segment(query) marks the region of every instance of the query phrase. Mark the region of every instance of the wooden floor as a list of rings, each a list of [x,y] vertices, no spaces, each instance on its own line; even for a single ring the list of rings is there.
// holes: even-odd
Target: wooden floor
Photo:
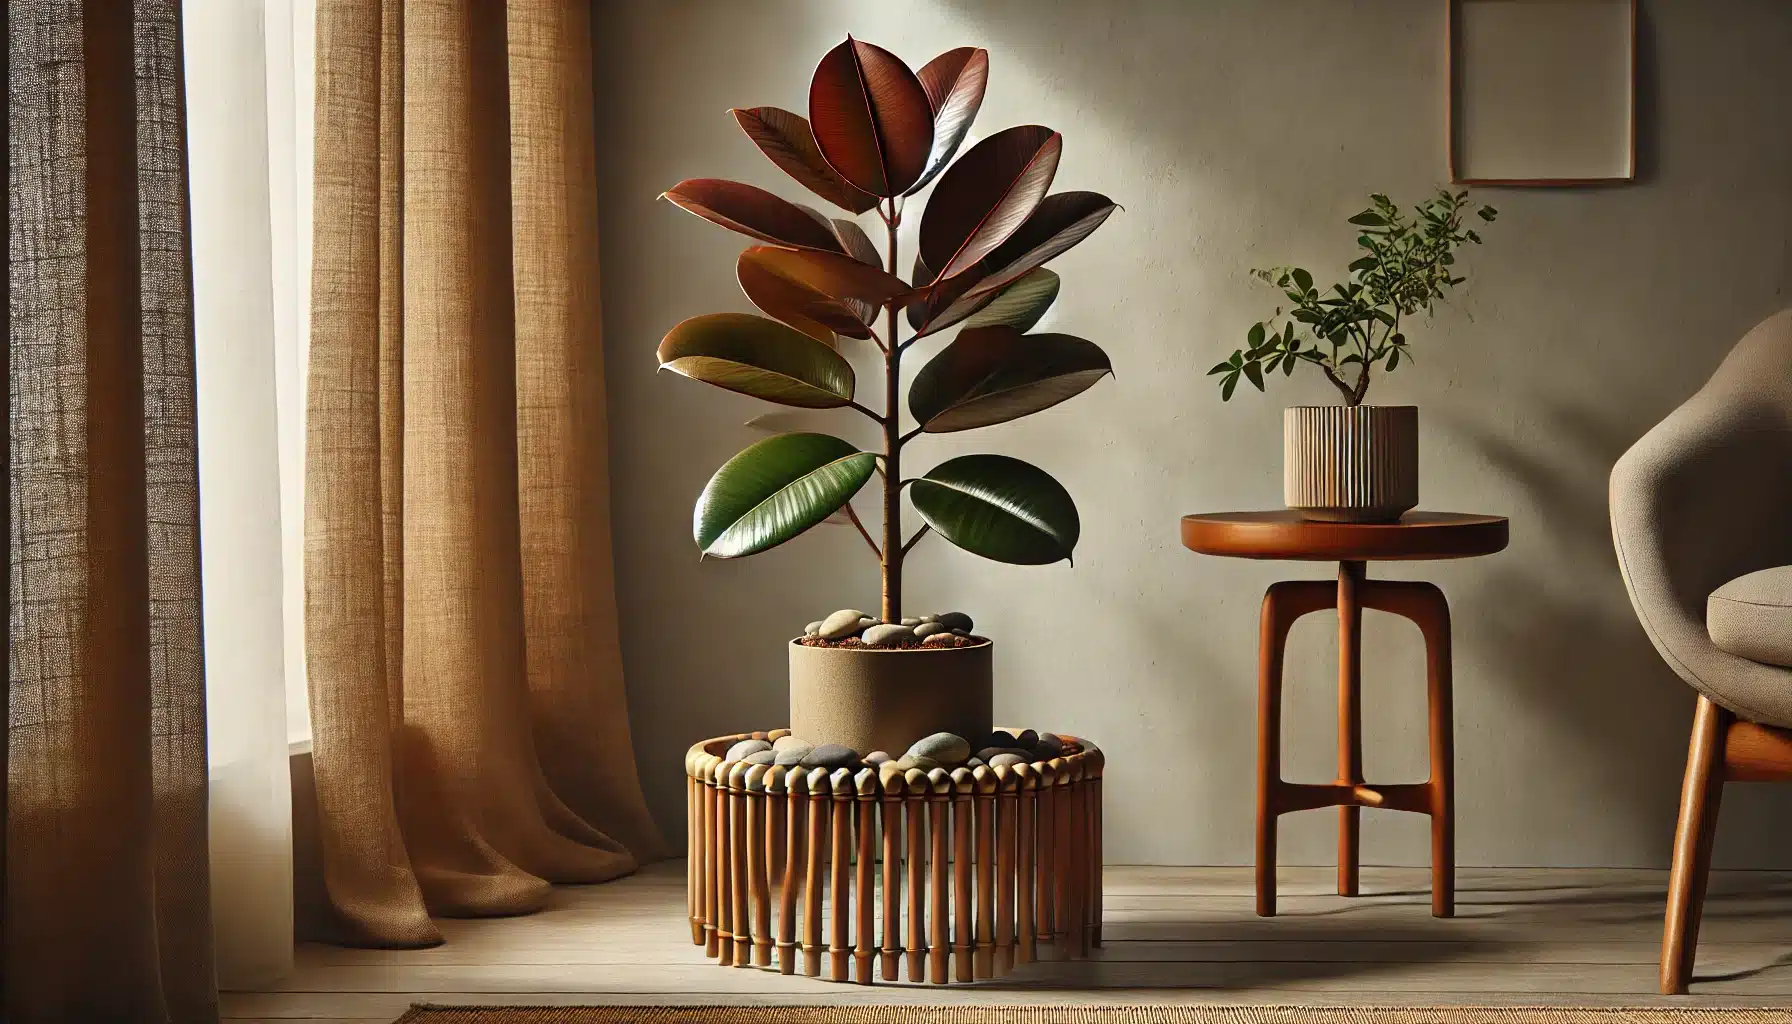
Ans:
[[[447,942],[434,950],[390,951],[301,946],[295,972],[273,991],[224,995],[226,1019],[390,1021],[415,1002],[580,1004],[934,1002],[1186,1002],[1342,1004],[1759,1005],[1792,1007],[1792,873],[1715,873],[1692,996],[1670,1001],[1654,995],[1666,880],[1664,871],[1460,869],[1456,920],[1435,920],[1429,914],[1428,871],[1364,868],[1362,898],[1330,896],[1332,869],[1283,868],[1278,919],[1253,916],[1249,868],[1109,867],[1105,874],[1105,946],[1094,961],[1029,964],[996,981],[966,986],[886,984],[864,987],[781,976],[775,970],[720,968],[689,943],[682,861],[673,861],[609,885],[560,889],[548,911],[527,918],[441,921]]]

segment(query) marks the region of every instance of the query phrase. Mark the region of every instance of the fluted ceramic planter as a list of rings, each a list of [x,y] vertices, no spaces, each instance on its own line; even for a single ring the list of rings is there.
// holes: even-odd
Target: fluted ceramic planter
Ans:
[[[954,648],[883,649],[859,647],[809,647],[793,641],[788,645],[791,733],[815,744],[838,743],[863,754],[880,749],[898,757],[915,741],[936,732],[950,732],[962,737],[981,738],[991,733],[993,714],[992,642]]]
[[[1334,522],[1392,522],[1418,504],[1418,411],[1416,406],[1314,406],[1286,408],[1284,420],[1284,493],[1286,506],[1310,520]]]

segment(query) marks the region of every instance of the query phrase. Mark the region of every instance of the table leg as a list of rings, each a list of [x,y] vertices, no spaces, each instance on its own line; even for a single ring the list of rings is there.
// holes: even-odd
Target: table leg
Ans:
[[[1339,564],[1336,601],[1339,625],[1338,758],[1338,784],[1353,785],[1362,783],[1361,622],[1360,590],[1365,574],[1365,564],[1360,561],[1344,561]],[[1360,822],[1361,808],[1354,804],[1340,804],[1337,868],[1337,893],[1349,897],[1359,895]]]
[[[1281,700],[1285,646],[1290,627],[1301,616],[1333,605],[1336,593],[1331,584],[1323,581],[1283,581],[1271,585],[1266,592],[1261,611],[1259,679],[1259,741],[1256,852],[1256,911],[1259,916],[1274,916],[1276,904],[1276,867],[1277,817],[1284,811],[1280,761]]]
[[[1425,812],[1431,816],[1433,873],[1433,916],[1443,918],[1454,916],[1454,868],[1453,705],[1451,631],[1448,602],[1440,588],[1428,582],[1396,581],[1373,581],[1365,584],[1362,595],[1365,606],[1403,616],[1418,625],[1426,644],[1429,723],[1430,777],[1426,786]]]

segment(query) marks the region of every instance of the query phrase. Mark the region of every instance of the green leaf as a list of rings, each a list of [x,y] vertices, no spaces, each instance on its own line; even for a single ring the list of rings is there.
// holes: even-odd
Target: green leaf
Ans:
[[[1387,370],[1392,371],[1397,368],[1401,355],[1400,349],[1396,348],[1390,351],[1387,361]]]
[[[1108,356],[1094,343],[1064,334],[1024,335],[1009,325],[966,330],[921,369],[910,388],[910,410],[924,431],[939,434],[1007,422],[1046,409],[1081,393],[1113,370]]]
[[[1298,354],[1285,358],[1282,365],[1282,369],[1285,377],[1291,377],[1293,371],[1298,357]]]
[[[1348,269],[1353,272],[1362,272],[1373,268],[1377,266],[1379,262],[1378,257],[1372,255],[1360,258],[1349,264]]]
[[[1372,210],[1366,210],[1348,219],[1348,223],[1361,226],[1385,226],[1388,222],[1384,217]]]
[[[1029,272],[1001,291],[987,306],[964,321],[963,325],[966,330],[999,325],[1011,326],[1022,333],[1032,328],[1051,306],[1059,292],[1060,277],[1046,268],[1038,268]]]
[[[733,457],[714,474],[697,501],[694,518],[694,540],[706,556],[730,558],[753,554],[786,542],[828,518],[854,495],[875,472],[876,458],[841,439],[818,433],[781,434],[758,442]]]
[[[1245,375],[1260,392],[1264,390],[1262,370],[1259,364],[1255,362],[1250,362],[1245,365],[1244,370]]]
[[[1291,271],[1291,275],[1294,281],[1300,288],[1302,292],[1310,292],[1313,288],[1313,278],[1309,272],[1300,268],[1295,268]]]
[[[1226,377],[1222,383],[1222,401],[1229,401],[1233,394],[1239,379],[1239,374],[1235,372]]]
[[[948,460],[912,482],[911,497],[916,510],[933,530],[960,548],[997,561],[1013,564],[1048,564],[1070,558],[1081,528],[1074,502],[1062,485],[1042,470],[1020,460],[993,454],[974,454]]]
[[[1230,372],[1232,370],[1232,366],[1229,361],[1223,361],[1208,371],[1207,375],[1213,375]]]
[[[1250,349],[1254,350],[1261,346],[1266,334],[1265,325],[1260,322],[1253,325],[1249,330],[1247,336],[1247,344]]]
[[[832,348],[784,324],[751,314],[721,313],[694,317],[679,324],[666,335],[658,349],[661,368],[729,390],[780,404],[806,408],[832,408],[850,404],[856,383],[851,365]]]

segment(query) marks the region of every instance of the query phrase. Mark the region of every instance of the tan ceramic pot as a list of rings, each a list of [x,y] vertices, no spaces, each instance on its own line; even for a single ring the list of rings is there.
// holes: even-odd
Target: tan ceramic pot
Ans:
[[[1317,406],[1286,408],[1284,422],[1284,503],[1307,519],[1332,522],[1391,522],[1418,504],[1418,409],[1413,406]]]
[[[992,642],[957,648],[892,649],[807,647],[793,641],[789,645],[790,729],[795,736],[814,743],[838,743],[865,754],[879,749],[899,758],[912,742],[936,732],[952,732],[976,744],[991,731],[993,714]]]

